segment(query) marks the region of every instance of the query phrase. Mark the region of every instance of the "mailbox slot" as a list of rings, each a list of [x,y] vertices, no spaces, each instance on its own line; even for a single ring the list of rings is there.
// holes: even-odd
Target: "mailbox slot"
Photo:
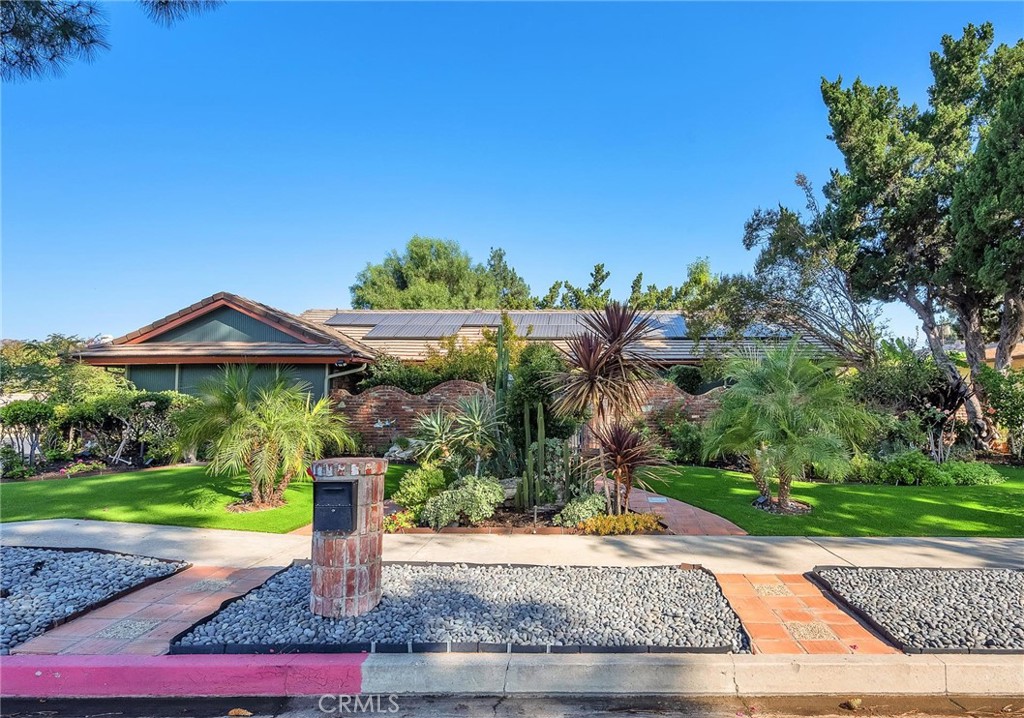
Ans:
[[[353,500],[353,496],[357,481],[314,481],[313,531],[331,531],[351,533],[354,529],[356,524],[356,507]]]

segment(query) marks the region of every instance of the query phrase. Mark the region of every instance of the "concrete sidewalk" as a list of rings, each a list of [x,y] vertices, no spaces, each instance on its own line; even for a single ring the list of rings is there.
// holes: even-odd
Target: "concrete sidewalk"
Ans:
[[[407,561],[589,565],[664,565],[684,563],[698,563],[718,573],[802,573],[817,565],[885,566],[891,567],[1024,568],[1024,539],[968,538],[839,538],[723,536],[641,536],[614,537],[535,535],[410,534],[385,536],[384,560]],[[304,536],[82,520],[58,519],[0,524],[0,543],[11,545],[93,548],[186,560],[198,565],[240,567],[283,566],[298,558],[310,558],[310,537]]]

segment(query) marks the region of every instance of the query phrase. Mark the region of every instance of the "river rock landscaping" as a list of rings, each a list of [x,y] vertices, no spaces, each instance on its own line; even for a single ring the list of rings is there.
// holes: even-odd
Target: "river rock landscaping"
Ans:
[[[968,569],[822,568],[816,573],[828,583],[834,593],[877,624],[911,652],[972,651],[981,650],[1024,651],[1024,571],[1004,569]]]
[[[11,649],[46,631],[58,622],[150,580],[167,576],[188,565],[182,562],[173,562],[148,557],[90,551],[73,551],[3,546],[0,552],[0,655],[8,655]]]
[[[647,647],[748,652],[749,643],[739,621],[710,573],[673,567],[541,567],[391,564],[383,566],[383,598],[377,607],[360,618],[326,619],[310,613],[311,568],[297,564],[282,572],[180,638],[176,645],[184,651],[221,645],[304,646],[351,644],[403,646],[409,642],[429,644],[469,644],[508,644],[515,646],[594,646],[625,650]]]

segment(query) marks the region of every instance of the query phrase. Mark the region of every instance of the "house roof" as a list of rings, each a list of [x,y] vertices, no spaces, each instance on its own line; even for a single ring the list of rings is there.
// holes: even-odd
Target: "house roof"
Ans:
[[[335,327],[320,325],[267,305],[227,292],[219,292],[120,337],[107,344],[92,345],[81,352],[80,356],[89,363],[113,365],[129,363],[140,364],[166,360],[175,363],[222,361],[247,357],[302,361],[346,361],[355,363],[372,361],[375,354],[373,349],[350,337]],[[294,338],[297,342],[149,342],[163,333],[194,320],[220,307],[227,307],[247,315]]]
[[[412,361],[424,360],[441,339],[453,336],[471,341],[481,338],[485,329],[495,329],[500,325],[502,313],[496,310],[373,310],[313,309],[302,313],[302,318],[317,325],[338,329],[374,350]],[[699,361],[715,346],[752,345],[756,340],[785,338],[791,335],[789,331],[776,327],[759,326],[750,329],[739,339],[713,332],[697,339],[690,336],[686,321],[680,313],[672,311],[653,312],[654,331],[642,344],[642,350],[654,361],[667,364]],[[507,312],[518,334],[528,341],[548,341],[558,345],[585,329],[583,321],[589,312],[581,310],[512,310]]]

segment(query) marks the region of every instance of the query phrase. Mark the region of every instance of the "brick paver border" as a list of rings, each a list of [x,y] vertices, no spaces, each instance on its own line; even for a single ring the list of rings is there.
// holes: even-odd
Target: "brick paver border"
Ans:
[[[763,654],[892,654],[900,652],[823,594],[818,587],[801,574],[723,574],[715,574],[724,594],[739,617],[751,641],[753,652]]]

